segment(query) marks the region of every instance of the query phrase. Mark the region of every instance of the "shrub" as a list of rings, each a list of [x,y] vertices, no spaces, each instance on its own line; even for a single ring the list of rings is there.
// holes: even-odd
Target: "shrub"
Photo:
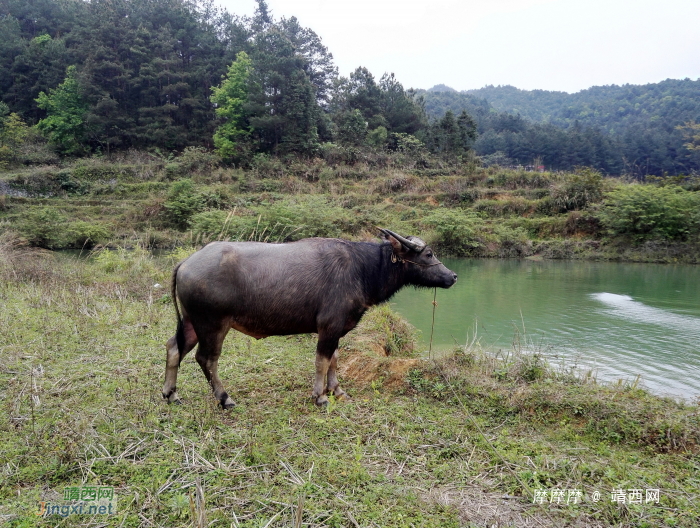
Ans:
[[[345,209],[329,204],[322,197],[312,196],[305,200],[292,200],[276,203],[266,208],[260,208],[255,211],[261,214],[266,226],[270,229],[285,227],[290,228],[286,236],[296,239],[311,237],[342,237],[343,233],[354,232],[358,226],[356,221],[348,213]]]
[[[191,216],[196,213],[204,209],[205,203],[204,197],[200,194],[195,192],[194,185],[190,179],[183,179],[173,184],[167,200],[164,205],[170,220],[174,225],[180,228],[186,227]]]
[[[465,255],[469,253],[474,249],[483,246],[477,235],[479,229],[483,224],[480,218],[474,212],[467,212],[458,209],[452,210],[446,209],[442,209],[434,212],[424,219],[423,223],[434,230],[438,236],[437,245],[456,255]]]
[[[66,220],[55,208],[46,207],[37,211],[33,211],[27,215],[24,225],[21,228],[22,233],[32,245],[49,248],[60,246],[61,240],[61,231]]]
[[[177,179],[182,173],[180,164],[176,162],[172,162],[167,163],[164,168],[165,172],[166,178],[173,180]]]
[[[22,173],[7,179],[10,188],[16,191],[19,191],[20,195],[28,195],[33,197],[40,196],[51,196],[60,190],[60,185],[57,179],[58,170],[52,166],[38,167],[33,169],[28,172]]]
[[[410,356],[414,355],[415,345],[418,335],[418,330],[399,315],[392,311],[388,304],[384,304],[376,307],[368,311],[362,321],[363,329],[377,335],[377,341],[381,343],[385,351],[388,356]]]
[[[103,249],[93,253],[94,260],[103,271],[110,274],[128,272],[127,278],[132,277],[137,274],[153,276],[157,273],[157,269],[154,263],[152,255],[146,250],[140,247],[137,247],[132,250],[121,248],[114,250]]]
[[[338,120],[337,136],[341,143],[349,145],[359,145],[363,143],[367,134],[367,123],[362,114],[357,108],[351,111],[341,113]]]
[[[574,174],[567,175],[561,182],[556,183],[551,186],[550,194],[553,206],[558,209],[564,211],[582,209],[592,203],[598,202],[602,199],[603,187],[603,179],[601,174],[593,169],[587,168],[580,170]]]
[[[137,179],[138,172],[134,167],[121,165],[110,163],[103,159],[95,156],[94,158],[84,159],[76,163],[72,170],[72,178],[84,182],[107,182],[119,180],[120,181],[132,181]]]
[[[383,304],[371,308],[366,312],[356,329],[352,332],[351,337],[346,337],[341,340],[340,348],[361,351],[372,350],[380,355],[393,356],[414,357],[417,351],[415,346],[421,331],[419,331],[399,315],[392,311],[388,304]]]
[[[60,186],[60,188],[68,194],[73,194],[84,195],[89,193],[91,189],[90,183],[88,182],[77,180],[72,177],[72,171],[64,169],[57,173],[56,178]]]
[[[327,142],[320,145],[319,150],[321,156],[325,162],[332,166],[336,166],[342,164],[347,164],[352,165],[359,159],[359,151],[356,147],[350,146],[343,146],[335,143]]]
[[[551,183],[551,177],[546,173],[519,171],[500,171],[493,179],[494,184],[499,187],[513,190],[519,188],[540,188],[545,187]]]
[[[700,231],[700,193],[691,192],[675,186],[660,187],[648,185],[630,185],[617,188],[608,194],[602,207],[598,212],[598,218],[612,235],[627,236],[639,241],[652,238],[675,240],[681,240]]]
[[[527,200],[521,197],[517,196],[515,197],[509,197],[503,200],[497,200],[481,199],[475,202],[473,207],[476,211],[484,213],[490,216],[522,215],[536,210],[540,203],[536,201]]]
[[[253,171],[259,176],[271,178],[283,178],[285,171],[285,165],[279,158],[262,153],[258,153],[252,159],[251,164]]]
[[[386,143],[388,138],[388,134],[387,129],[383,126],[379,126],[375,129],[370,131],[369,132],[366,139],[368,144],[376,148],[383,148]]]
[[[171,261],[173,265],[178,263],[184,260],[190,256],[197,251],[197,248],[190,246],[181,246],[172,250],[168,255],[169,260]]]
[[[220,234],[227,234],[231,232],[225,230],[225,225],[228,215],[226,212],[219,210],[214,210],[212,211],[207,211],[194,214],[189,221],[189,225],[193,232],[198,235],[212,236],[216,236]]]
[[[109,229],[105,225],[90,222],[76,221],[68,225],[66,231],[66,244],[70,246],[79,247],[91,247],[97,244],[106,242],[110,235]]]
[[[178,165],[178,172],[182,175],[187,175],[195,173],[202,174],[210,172],[219,166],[219,158],[213,153],[202,147],[194,147],[190,146],[185,148],[183,152],[177,159]]]
[[[530,242],[528,234],[526,229],[522,227],[510,227],[502,224],[498,224],[494,226],[492,235],[499,244],[499,257],[521,257],[529,254]]]
[[[5,103],[0,102],[0,169],[5,169],[11,165],[20,161],[18,154],[19,147],[25,143],[27,139],[31,134],[31,130],[17,113],[10,113],[6,115],[9,109]]]
[[[192,216],[189,225],[197,235],[228,237],[245,240],[249,239],[274,241],[287,239],[294,240],[309,237],[341,237],[345,234],[357,231],[360,226],[358,221],[351,217],[345,209],[329,204],[321,198],[313,196],[305,200],[290,200],[268,205],[261,205],[253,209],[254,214],[244,216],[234,215],[221,211],[211,211],[201,212]]]

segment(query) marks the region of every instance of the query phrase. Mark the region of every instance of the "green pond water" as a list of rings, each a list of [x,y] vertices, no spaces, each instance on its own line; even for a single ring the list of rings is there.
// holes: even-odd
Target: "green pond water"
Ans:
[[[599,262],[462,259],[444,259],[445,264],[459,275],[458,282],[449,290],[438,290],[433,348],[442,351],[471,342],[475,336],[481,347],[494,353],[511,351],[517,337],[527,350],[541,352],[553,363],[592,369],[599,380],[634,380],[639,375],[644,386],[656,393],[691,398],[700,395],[700,266],[665,265]],[[392,299],[392,306],[422,332],[422,347],[427,350],[431,327],[433,290],[405,288]]]

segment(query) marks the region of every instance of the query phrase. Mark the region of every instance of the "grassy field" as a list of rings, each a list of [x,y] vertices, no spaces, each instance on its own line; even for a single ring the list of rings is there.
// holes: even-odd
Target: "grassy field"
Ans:
[[[191,354],[183,361],[177,386],[185,401],[182,406],[166,406],[161,397],[165,363],[164,343],[174,332],[174,314],[168,291],[169,269],[187,250],[157,259],[143,249],[98,252],[87,260],[75,260],[24,247],[7,233],[0,242],[0,522],[7,527],[205,527],[318,527],[545,526],[696,527],[700,522],[700,419],[697,402],[681,403],[651,395],[633,384],[599,385],[585,375],[549,366],[539,357],[516,348],[505,358],[488,357],[475,345],[461,347],[437,362],[423,358],[414,350],[414,330],[386,307],[373,309],[341,345],[341,382],[353,397],[350,402],[334,402],[326,409],[315,408],[310,399],[315,343],[313,335],[257,340],[232,332],[225,343],[219,373],[237,405],[231,412],[217,408],[205,379]],[[42,502],[61,502],[66,486],[111,486],[119,499],[115,515],[36,516]],[[611,502],[614,489],[641,489],[642,504]],[[645,503],[645,489],[659,489],[659,503]],[[543,504],[533,502],[537,489],[550,492]],[[582,497],[573,505],[566,490],[581,490]],[[550,502],[551,490],[566,491],[563,500]]]
[[[253,238],[272,241],[317,236],[369,239],[375,237],[377,224],[405,234],[419,234],[445,255],[508,258],[535,257],[700,263],[700,181],[697,176],[660,179],[642,185],[617,178],[605,178],[588,168],[571,173],[541,173],[480,166],[476,163],[444,165],[438,160],[403,159],[400,154],[385,154],[385,158],[348,165],[319,159],[283,161],[262,156],[247,170],[222,167],[213,154],[191,148],[178,157],[165,158],[138,152],[64,162],[60,165],[19,168],[0,172],[0,231],[15,230],[33,246],[52,248],[80,248],[101,245],[170,248],[224,238]]]

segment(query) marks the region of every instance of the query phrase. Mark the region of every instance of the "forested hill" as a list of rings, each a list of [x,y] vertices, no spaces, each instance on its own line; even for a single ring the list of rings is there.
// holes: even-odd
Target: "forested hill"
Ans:
[[[700,149],[686,147],[697,135],[692,127],[676,128],[687,122],[700,122],[699,81],[668,81],[654,85],[593,88],[573,95],[542,91],[528,92],[509,87],[487,87],[472,93],[459,92],[440,84],[427,91],[406,89],[391,72],[378,78],[361,66],[347,77],[339,76],[332,55],[312,29],[303,27],[295,17],[274,19],[264,0],[259,0],[253,17],[239,17],[215,6],[213,0],[0,0],[0,167],[48,163],[55,155],[77,157],[133,148],[170,153],[197,146],[216,150],[224,162],[249,167],[258,155],[298,158],[325,157],[347,165],[389,150],[458,163],[474,158],[469,151],[475,150],[485,163],[543,165],[548,169],[570,169],[586,165],[612,175],[683,174],[700,170]]]
[[[36,125],[61,155],[76,156],[129,148],[179,151],[189,146],[215,147],[226,160],[246,165],[257,154],[316,156],[323,144],[383,148],[409,134],[423,133],[425,146],[436,151],[446,145],[455,156],[468,149],[475,125],[465,133],[461,144],[456,118],[451,119],[447,136],[429,124],[422,109],[392,73],[377,79],[361,66],[347,78],[339,77],[331,54],[314,31],[301,25],[296,18],[273,19],[264,0],[258,0],[255,16],[242,18],[215,7],[212,0],[0,0],[0,149],[10,146],[2,163],[16,163],[17,141],[27,126]]]
[[[609,173],[627,172],[640,176],[648,174],[681,174],[700,169],[700,157],[697,152],[687,148],[688,131],[677,128],[687,123],[700,122],[700,80],[668,80],[654,84],[594,87],[574,94],[540,90],[526,91],[510,86],[487,86],[481,89],[459,92],[436,89],[418,91],[424,99],[426,112],[433,118],[439,118],[446,111],[458,112],[465,109],[477,118],[480,137],[475,146],[480,155],[502,157],[521,163],[537,157],[547,166],[556,168],[577,164],[594,166]]]
[[[465,93],[487,100],[494,109],[520,115],[534,122],[546,122],[565,127],[574,126],[578,120],[579,125],[600,127],[613,134],[622,132],[632,126],[654,123],[672,127],[688,121],[700,121],[700,79],[694,81],[690,79],[678,80],[668,79],[658,83],[642,85],[623,85],[597,86],[571,94],[562,92],[539,90],[521,90],[511,86],[488,86],[475,90],[470,90]]]

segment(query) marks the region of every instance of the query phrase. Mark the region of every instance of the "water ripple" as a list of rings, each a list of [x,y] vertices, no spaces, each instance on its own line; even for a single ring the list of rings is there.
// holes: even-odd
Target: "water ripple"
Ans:
[[[687,398],[700,395],[700,270],[700,266],[688,266],[552,261],[545,262],[446,259],[446,265],[460,275],[460,282],[448,292],[438,292],[439,306],[435,321],[434,347],[454,348],[455,343],[467,343],[477,332],[480,345],[488,352],[507,351],[522,341],[550,357],[554,364],[577,365],[594,369],[601,380],[616,381],[620,378],[633,381],[641,374],[641,382],[652,391]],[[406,290],[396,296],[397,309],[423,332],[426,347],[431,331],[433,292],[425,290]]]
[[[700,318],[684,315],[677,314],[663,309],[655,308],[635,300],[629,296],[603,292],[591,294],[592,298],[603,303],[611,308],[607,313],[614,316],[621,317],[636,323],[640,323],[653,324],[675,329],[684,333],[695,330],[700,333]]]

